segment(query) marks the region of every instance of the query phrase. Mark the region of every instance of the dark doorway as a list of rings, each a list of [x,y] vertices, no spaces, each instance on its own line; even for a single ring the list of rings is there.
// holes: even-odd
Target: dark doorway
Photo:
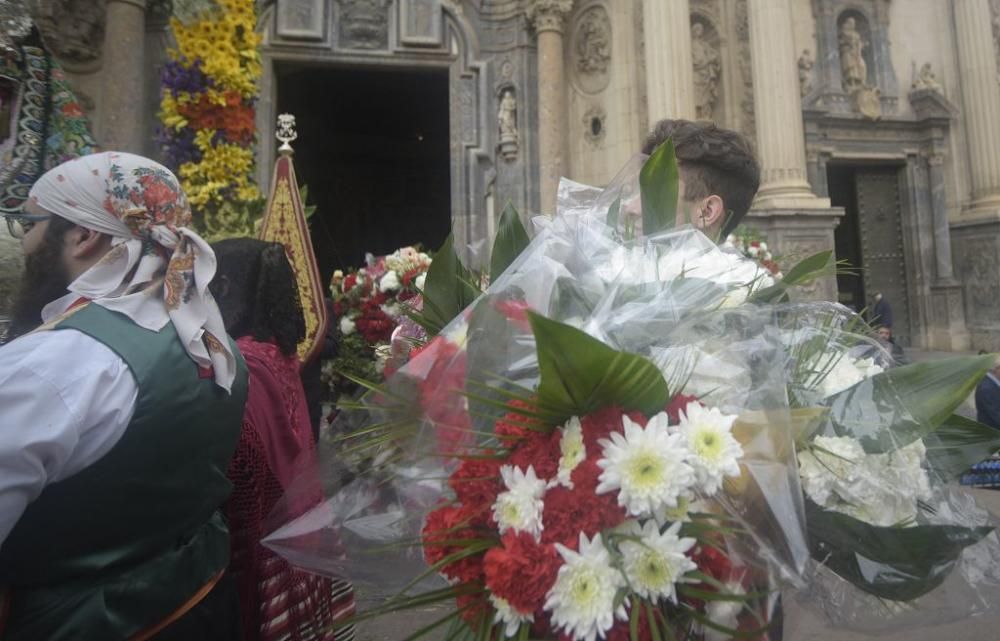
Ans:
[[[326,283],[335,269],[363,266],[365,253],[386,254],[402,246],[418,244],[435,250],[451,231],[448,70],[402,71],[301,66],[287,66],[278,68],[278,113],[290,113],[296,116],[299,139],[295,143],[295,166],[300,184],[308,185],[308,202],[318,207],[309,227],[322,276]]]
[[[828,168],[828,185],[832,206],[845,207],[845,214],[835,232],[836,252],[838,260],[845,262],[848,273],[839,274],[837,278],[840,302],[858,312],[873,307],[875,293],[881,293],[893,310],[893,339],[904,345],[910,345],[909,305],[903,243],[899,183],[900,168],[896,166],[862,165],[842,165],[830,164]]]

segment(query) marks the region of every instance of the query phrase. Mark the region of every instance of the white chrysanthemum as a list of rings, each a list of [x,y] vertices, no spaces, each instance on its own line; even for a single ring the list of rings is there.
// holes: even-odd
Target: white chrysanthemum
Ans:
[[[798,457],[800,474],[803,490],[812,501],[823,507],[831,507],[831,497],[836,489],[846,487],[853,483],[859,471],[858,464],[864,460],[865,453],[858,441],[849,437],[834,437],[818,436],[813,441],[815,448],[800,453]]]
[[[557,478],[559,484],[572,489],[571,474],[586,457],[586,451],[582,433],[582,427],[578,417],[571,417],[561,429],[560,449],[561,455],[559,460]]]
[[[509,529],[516,531],[529,533],[539,540],[543,527],[542,519],[543,505],[543,497],[546,487],[546,481],[538,479],[532,466],[528,466],[527,473],[514,466],[502,466],[500,471],[506,490],[498,495],[493,507],[493,513],[501,535]]]
[[[399,318],[402,314],[402,309],[400,305],[394,303],[392,304],[385,304],[380,306],[381,311],[391,318],[395,319]]]
[[[345,336],[348,336],[352,334],[356,331],[356,324],[351,318],[347,317],[342,317],[339,324],[341,333]]]
[[[836,355],[829,357],[822,357],[817,365],[817,369],[824,373],[822,380],[817,384],[822,397],[827,398],[847,389],[876,374],[882,372],[883,368],[869,358],[855,360],[846,355]],[[835,358],[834,363],[829,360]]]
[[[741,475],[738,461],[743,455],[743,448],[730,432],[737,416],[724,414],[717,408],[706,408],[696,402],[691,402],[680,414],[680,423],[673,429],[684,435],[690,455],[687,462],[694,468],[701,491],[707,496],[712,496],[721,488],[724,477],[732,477]]]
[[[504,635],[511,638],[515,637],[523,623],[530,623],[534,621],[532,612],[526,615],[522,614],[512,607],[508,601],[491,593],[489,599],[494,608],[495,612],[494,623],[500,624],[504,624]]]
[[[623,416],[624,435],[613,431],[610,440],[602,438],[603,456],[597,463],[603,469],[596,491],[599,495],[618,489],[618,503],[634,516],[651,515],[661,508],[676,508],[680,497],[688,495],[695,480],[694,470],[686,461],[689,453],[680,434],[670,434],[668,427],[669,420],[666,413],[660,413],[650,419],[645,429]]]
[[[398,276],[395,271],[388,271],[381,279],[379,283],[379,290],[384,293],[392,291],[397,291],[402,287]]]
[[[390,345],[378,345],[374,350],[374,356],[375,358],[374,363],[376,371],[380,374],[383,374],[387,363],[392,356],[392,349]]]
[[[426,278],[426,273],[420,273],[413,282],[417,290],[422,292],[424,289]]]
[[[623,540],[619,546],[623,559],[623,568],[632,590],[641,597],[653,601],[664,598],[676,603],[676,583],[688,572],[697,569],[697,565],[685,554],[697,543],[694,538],[681,538],[677,536],[682,524],[678,521],[661,534],[657,525],[652,519],[641,526],[637,521],[631,521],[624,533],[640,538],[640,541],[629,539]]]
[[[621,573],[611,565],[611,558],[598,532],[590,542],[584,534],[579,534],[579,553],[557,543],[556,547],[564,562],[560,568],[555,582],[547,594],[544,609],[550,612],[553,626],[561,629],[569,636],[578,641],[595,641],[598,637],[602,638],[613,625],[616,617],[621,620],[627,620],[627,612],[623,603],[615,609],[615,601],[618,591],[626,586],[625,580]]]
[[[738,618],[744,606],[742,601],[726,600],[716,600],[707,603],[705,613],[712,622],[720,626],[735,630],[738,626]],[[701,625],[705,641],[728,641],[732,640],[732,635]],[[739,595],[746,594],[740,582],[728,582],[723,585],[722,592],[728,594]]]
[[[849,437],[817,437],[814,441],[815,447],[799,456],[803,490],[810,499],[826,509],[843,513],[870,524],[883,527],[914,524],[918,513],[918,502],[930,500],[931,492],[929,478],[922,466],[926,451],[924,444],[919,440],[894,451],[881,454],[866,454],[857,441]]]

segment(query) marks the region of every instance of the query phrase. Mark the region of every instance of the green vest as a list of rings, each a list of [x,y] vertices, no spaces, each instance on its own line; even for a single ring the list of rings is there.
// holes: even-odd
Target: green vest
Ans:
[[[118,640],[152,627],[174,612],[229,563],[229,536],[218,509],[232,491],[226,472],[238,440],[247,393],[247,370],[235,347],[239,369],[230,394],[200,375],[196,365],[183,349],[171,322],[158,332],[143,329],[124,316],[91,303],[55,326],[54,330],[77,329],[106,345],[125,361],[137,382],[138,394],[133,416],[121,439],[100,460],[65,480],[47,486],[29,506],[0,549],[0,584],[11,593],[11,610],[2,641]],[[65,354],[66,366],[72,367],[73,354]],[[29,430],[29,425],[8,427]]]

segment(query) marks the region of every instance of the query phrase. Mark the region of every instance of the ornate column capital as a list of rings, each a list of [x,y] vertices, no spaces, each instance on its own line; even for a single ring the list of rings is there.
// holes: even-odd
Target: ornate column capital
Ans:
[[[573,0],[528,0],[525,12],[528,19],[534,26],[537,34],[548,31],[562,32],[565,18],[573,8]]]

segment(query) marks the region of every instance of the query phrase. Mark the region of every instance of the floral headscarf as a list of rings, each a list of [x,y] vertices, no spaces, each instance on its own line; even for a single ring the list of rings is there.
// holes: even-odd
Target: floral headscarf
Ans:
[[[219,309],[208,289],[216,270],[216,258],[209,244],[188,227],[191,221],[191,209],[175,175],[162,165],[137,155],[118,152],[105,152],[73,159],[45,173],[32,188],[28,198],[43,209],[79,225],[112,236],[112,249],[96,264],[72,283],[69,290],[107,309],[122,313],[144,328],[157,331],[172,321],[187,352],[200,367],[213,369],[216,383],[229,391],[237,369]]]

